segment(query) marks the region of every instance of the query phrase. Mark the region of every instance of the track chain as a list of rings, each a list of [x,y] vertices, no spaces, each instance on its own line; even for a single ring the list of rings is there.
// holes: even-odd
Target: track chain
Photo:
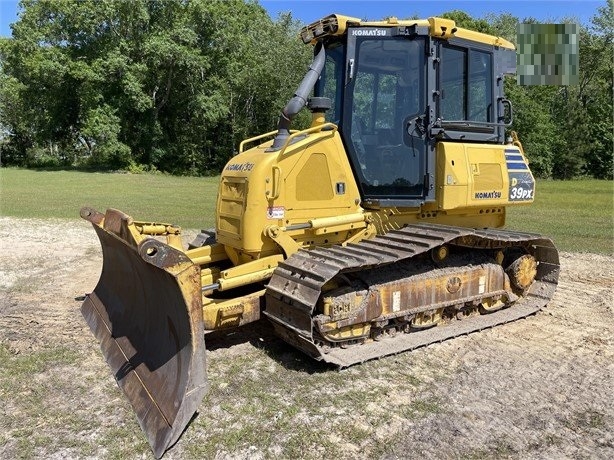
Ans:
[[[314,358],[343,367],[388,355],[395,354],[519,319],[535,313],[545,306],[555,293],[560,268],[557,250],[551,240],[540,235],[503,230],[488,229],[482,230],[432,224],[413,224],[374,238],[350,245],[299,251],[278,266],[267,287],[266,296],[267,309],[264,313],[271,319],[278,335]],[[520,246],[525,247],[538,260],[538,269],[535,281],[522,298],[509,307],[490,314],[469,317],[445,326],[403,334],[377,341],[368,341],[364,344],[326,349],[316,345],[313,333],[313,313],[325,284],[335,277],[346,273],[375,268],[404,261],[425,253],[444,244],[462,246],[469,248],[489,248],[493,249]]]

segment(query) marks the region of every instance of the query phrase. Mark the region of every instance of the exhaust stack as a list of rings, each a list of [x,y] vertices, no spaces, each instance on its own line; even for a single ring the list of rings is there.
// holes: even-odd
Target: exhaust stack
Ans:
[[[272,151],[279,150],[285,143],[290,134],[289,128],[293,119],[306,104],[310,93],[321,74],[325,61],[325,50],[322,44],[318,43],[316,46],[315,56],[305,76],[301,82],[294,95],[281,112],[278,124],[278,132],[271,148]]]

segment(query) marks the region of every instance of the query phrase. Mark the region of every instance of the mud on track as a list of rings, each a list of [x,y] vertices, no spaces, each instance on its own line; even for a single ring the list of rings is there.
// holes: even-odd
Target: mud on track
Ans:
[[[233,333],[206,336],[211,389],[198,416],[166,458],[206,457],[211,458],[327,457],[354,458],[614,458],[614,256],[561,253],[561,282],[553,300],[543,312],[518,322],[338,372],[309,360],[271,335],[271,328],[264,322]],[[101,265],[99,245],[93,230],[86,222],[0,218],[0,407],[0,457],[75,458],[152,457],[129,407],[116,386],[79,311],[79,297],[95,288]]]

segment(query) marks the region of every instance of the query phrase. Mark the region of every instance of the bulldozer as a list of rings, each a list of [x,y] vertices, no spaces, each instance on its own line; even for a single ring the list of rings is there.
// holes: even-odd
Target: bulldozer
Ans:
[[[205,332],[236,328],[267,317],[279,338],[315,359],[342,368],[503,324],[538,312],[552,298],[559,278],[558,250],[548,237],[503,229],[508,206],[526,206],[535,200],[535,181],[518,135],[505,131],[512,124],[513,106],[504,94],[504,77],[515,72],[515,46],[505,39],[457,27],[453,20],[433,17],[423,20],[368,21],[332,14],[301,29],[301,41],[314,47],[313,61],[295,93],[283,109],[276,130],[243,141],[220,175],[214,229],[201,231],[186,247],[178,225],[136,220],[117,209],[108,209],[104,214],[84,206],[80,216],[92,223],[102,245],[103,269],[97,285],[80,307],[117,381],[130,402],[157,458],[177,441],[199,407],[207,389],[205,358]],[[313,114],[310,128],[291,130],[293,118],[306,106]]]

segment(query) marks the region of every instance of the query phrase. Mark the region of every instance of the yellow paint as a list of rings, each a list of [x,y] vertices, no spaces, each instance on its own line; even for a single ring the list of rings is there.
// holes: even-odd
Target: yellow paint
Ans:
[[[250,294],[229,299],[216,299],[203,297],[203,318],[205,330],[212,330],[237,327],[260,319],[260,303],[265,291],[264,289],[260,289]]]
[[[258,319],[266,281],[281,261],[302,249],[357,242],[417,222],[437,223],[469,227],[500,227],[505,223],[505,207],[516,203],[509,203],[509,180],[504,145],[439,142],[436,149],[435,182],[435,201],[410,208],[393,207],[367,211],[360,206],[361,196],[336,124],[326,123],[322,112],[313,113],[311,126],[307,130],[293,131],[281,149],[271,151],[273,131],[244,140],[239,147],[239,152],[223,169],[218,191],[216,214],[216,244],[183,251],[200,270],[200,281],[203,286],[217,284],[222,292],[249,285],[238,296],[225,292],[217,298],[217,292],[209,291],[202,294],[204,324],[207,330],[238,326]],[[389,20],[371,22],[334,14],[304,28],[305,37],[344,34],[349,26],[376,27],[427,27],[431,36],[446,40],[455,37],[514,50],[514,45],[504,39],[458,28],[452,20],[437,18],[422,20]],[[135,247],[149,235],[166,236],[168,245],[181,249],[180,229],[166,224],[133,221],[127,215],[120,237]],[[344,340],[369,336],[370,324],[361,323],[356,325],[341,325],[329,334],[331,340]],[[414,325],[427,327],[438,319],[425,314],[414,319]],[[518,137],[513,133],[513,143],[524,156]],[[446,255],[443,247],[435,256],[443,260]]]
[[[329,200],[333,198],[334,192],[332,186],[321,187],[321,183],[331,184],[330,173],[325,153],[314,153],[309,156],[307,161],[303,166],[297,176],[296,197],[296,201],[325,200]],[[320,180],[314,180],[317,176],[322,176]]]
[[[233,288],[250,284],[265,280],[269,278],[276,267],[283,259],[282,254],[277,254],[252,261],[221,271],[217,283],[219,283],[221,291],[228,290]]]
[[[345,341],[354,339],[365,338],[369,336],[371,327],[369,323],[363,323],[340,327],[341,328],[332,328],[334,327],[333,323],[326,324],[331,328],[325,332],[321,332],[325,338],[333,342],[338,341]]]
[[[284,228],[304,224],[324,218],[336,218],[340,216],[359,215],[359,220],[365,221],[359,204],[360,196],[339,133],[326,129],[329,125],[325,124],[296,134],[296,142],[288,144],[279,151],[267,151],[272,142],[267,142],[235,156],[224,169],[218,195],[217,242],[237,251],[240,263],[281,252],[272,232],[267,233],[265,229],[273,226]],[[327,244],[340,243],[355,233],[355,228],[343,227],[341,220],[333,233],[316,234],[321,225],[312,228],[284,231],[284,235],[289,236],[298,243],[297,248]],[[343,193],[338,193],[336,184],[343,184]]]
[[[339,15],[330,15],[303,28],[301,32],[301,36],[306,32],[310,32],[313,37],[317,30],[326,31],[318,36],[335,35],[342,35],[346,33],[348,26],[373,27],[410,27],[414,25],[429,28],[429,32],[431,36],[444,39],[455,37],[504,48],[515,49],[513,43],[501,37],[493,36],[458,27],[453,20],[435,17],[431,17],[425,20],[399,20],[396,18],[391,18],[385,21],[362,21],[361,19]],[[311,43],[315,43],[314,39]]]
[[[469,144],[446,142],[440,142],[437,147],[437,171],[436,176],[437,198],[437,207],[441,210],[453,210],[458,211],[462,209],[476,208],[493,210],[503,206],[517,205],[509,201],[509,190],[510,182],[507,172],[505,150],[510,145],[474,144]],[[476,199],[476,193],[496,192],[492,198],[486,199]],[[534,200],[529,200],[521,204],[529,203]],[[497,192],[501,195],[496,197]]]
[[[429,31],[432,36],[439,38],[448,39],[453,36],[457,31],[457,29],[454,20],[435,17],[428,18],[429,27]]]
[[[218,243],[209,245],[193,249],[186,251],[186,255],[192,260],[192,262],[198,265],[203,265],[221,261],[228,258],[223,245]]]

